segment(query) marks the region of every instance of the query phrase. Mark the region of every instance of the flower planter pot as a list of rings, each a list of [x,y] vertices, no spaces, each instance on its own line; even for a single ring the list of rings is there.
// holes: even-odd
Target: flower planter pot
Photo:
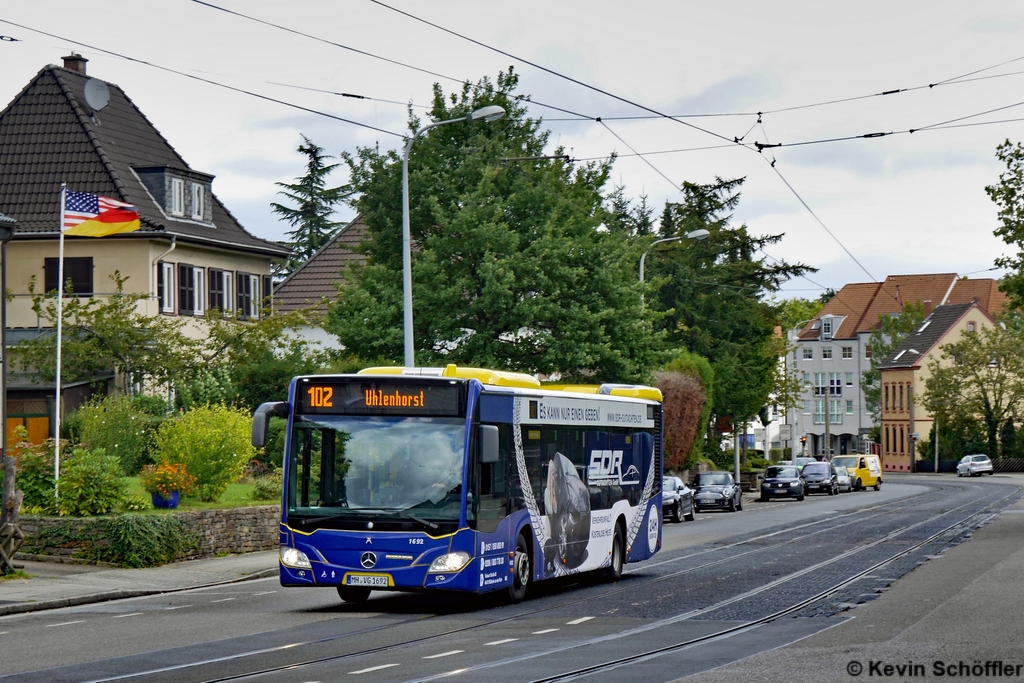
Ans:
[[[172,509],[177,507],[179,503],[179,491],[172,491],[169,498],[165,498],[157,493],[151,494],[153,507],[157,508]]]

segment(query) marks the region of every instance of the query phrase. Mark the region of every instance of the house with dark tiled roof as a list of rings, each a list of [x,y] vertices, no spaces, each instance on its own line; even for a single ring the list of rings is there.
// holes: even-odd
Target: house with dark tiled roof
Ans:
[[[916,460],[914,434],[926,439],[931,432],[934,420],[923,404],[927,381],[931,375],[930,363],[936,358],[943,364],[949,364],[953,360],[943,358],[942,347],[959,341],[963,336],[996,324],[991,315],[976,302],[967,303],[939,306],[887,357],[879,363],[882,393],[881,420],[881,451],[883,466],[888,471],[914,471]]]
[[[998,280],[988,279],[969,280],[954,273],[888,276],[884,282],[855,283],[844,286],[823,308],[815,318],[790,331],[789,338],[794,347],[787,361],[790,371],[802,381],[803,389],[798,407],[787,414],[797,446],[801,436],[806,436],[806,443],[801,450],[810,455],[824,455],[827,449],[834,455],[867,451],[870,446],[866,439],[876,425],[866,405],[861,387],[862,374],[871,368],[870,335],[878,327],[883,316],[900,314],[906,304],[921,302],[927,315],[941,306],[976,302],[980,309],[992,315],[1002,313],[1007,296],[998,289]],[[830,444],[826,447],[826,430]]]
[[[119,86],[88,77],[85,58],[74,54],[64,58],[63,66],[46,65],[0,113],[0,211],[18,222],[12,242],[8,246],[7,286],[15,297],[8,307],[8,344],[36,333],[41,323],[31,308],[29,280],[35,280],[35,290],[56,290],[61,183],[70,190],[102,195],[134,205],[140,214],[141,230],[100,238],[68,237],[65,242],[65,277],[73,282],[74,296],[103,296],[112,292],[114,270],[127,277],[126,290],[148,295],[142,306],[149,315],[187,316],[197,334],[202,334],[202,317],[213,308],[236,312],[243,317],[257,316],[263,300],[270,295],[272,262],[288,257],[288,248],[249,234],[212,191],[213,176],[189,166]],[[16,391],[12,386],[9,408],[17,415]],[[91,92],[106,92],[106,97],[86,96],[89,81]]]
[[[326,305],[337,298],[338,288],[343,280],[342,273],[348,266],[364,263],[366,259],[360,248],[364,241],[369,239],[368,229],[360,214],[341,229],[317,252],[285,279],[275,287],[273,303],[275,312],[288,312],[315,307],[322,313],[326,313]],[[338,341],[319,327],[294,331],[307,340],[315,341],[327,347],[338,347]]]

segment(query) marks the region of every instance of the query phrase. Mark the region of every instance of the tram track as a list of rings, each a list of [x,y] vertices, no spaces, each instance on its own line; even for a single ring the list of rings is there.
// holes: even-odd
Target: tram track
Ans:
[[[285,664],[205,679],[205,683],[213,683],[262,677],[278,672],[300,669],[342,660],[377,654],[523,619],[622,593],[639,590],[648,585],[720,565],[796,543],[819,533],[889,515],[912,506],[904,500],[869,507],[777,530],[665,560],[660,563],[641,565],[640,570],[705,556],[818,526],[822,528],[785,540],[681,569],[607,590],[501,618],[350,652],[306,659]],[[929,538],[836,585],[821,594],[767,617],[690,641],[639,654],[617,664],[612,661],[601,666],[623,665],[640,657],[652,657],[754,627],[793,612],[838,590],[877,568],[909,553],[949,531],[967,524],[987,509],[1021,492],[1018,487],[1014,492],[990,502],[972,500],[938,514],[943,517],[973,504],[983,504],[983,509],[951,525]],[[173,666],[95,679],[91,683],[131,679],[183,671],[302,649],[427,621],[438,615],[432,615],[357,631]],[[711,607],[690,611],[671,618],[673,622],[692,618],[726,606],[864,551],[933,521],[933,517],[902,528],[874,541],[740,595],[734,596]],[[916,503],[942,495],[946,487],[940,487],[912,498]],[[570,672],[541,681],[571,680],[563,677],[587,674]],[[663,619],[655,625],[641,628],[659,628],[666,623]],[[634,634],[627,631],[615,637],[627,637]],[[589,641],[571,647],[583,647],[593,643]],[[496,663],[480,666],[486,668],[503,665]],[[415,680],[428,681],[436,677]]]

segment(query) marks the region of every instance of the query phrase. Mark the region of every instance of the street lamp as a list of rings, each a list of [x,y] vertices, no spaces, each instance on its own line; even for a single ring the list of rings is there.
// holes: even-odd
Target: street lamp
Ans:
[[[703,240],[709,236],[709,231],[705,229],[697,229],[684,235],[659,239],[652,242],[647,251],[643,252],[640,259],[639,266],[639,281],[644,283],[644,266],[647,253],[657,244],[662,243],[687,239]]]
[[[422,134],[433,128],[451,123],[481,120],[488,123],[501,119],[506,112],[503,108],[497,105],[490,105],[475,110],[466,116],[431,123],[416,131],[406,144],[402,162],[402,221],[403,279],[404,337],[404,366],[414,367],[412,295],[411,262],[411,240],[408,179],[408,160],[412,145]]]

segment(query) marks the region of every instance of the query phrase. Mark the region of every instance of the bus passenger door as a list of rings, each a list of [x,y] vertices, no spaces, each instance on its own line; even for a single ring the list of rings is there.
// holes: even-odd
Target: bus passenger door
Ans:
[[[477,532],[480,572],[480,588],[506,586],[509,574],[508,555],[510,548],[514,549],[515,541],[511,537],[515,530],[509,518],[509,477],[514,459],[511,455],[512,444],[511,425],[499,424],[499,460],[494,463],[482,463],[475,457],[475,474],[472,489],[474,501],[471,507]]]

